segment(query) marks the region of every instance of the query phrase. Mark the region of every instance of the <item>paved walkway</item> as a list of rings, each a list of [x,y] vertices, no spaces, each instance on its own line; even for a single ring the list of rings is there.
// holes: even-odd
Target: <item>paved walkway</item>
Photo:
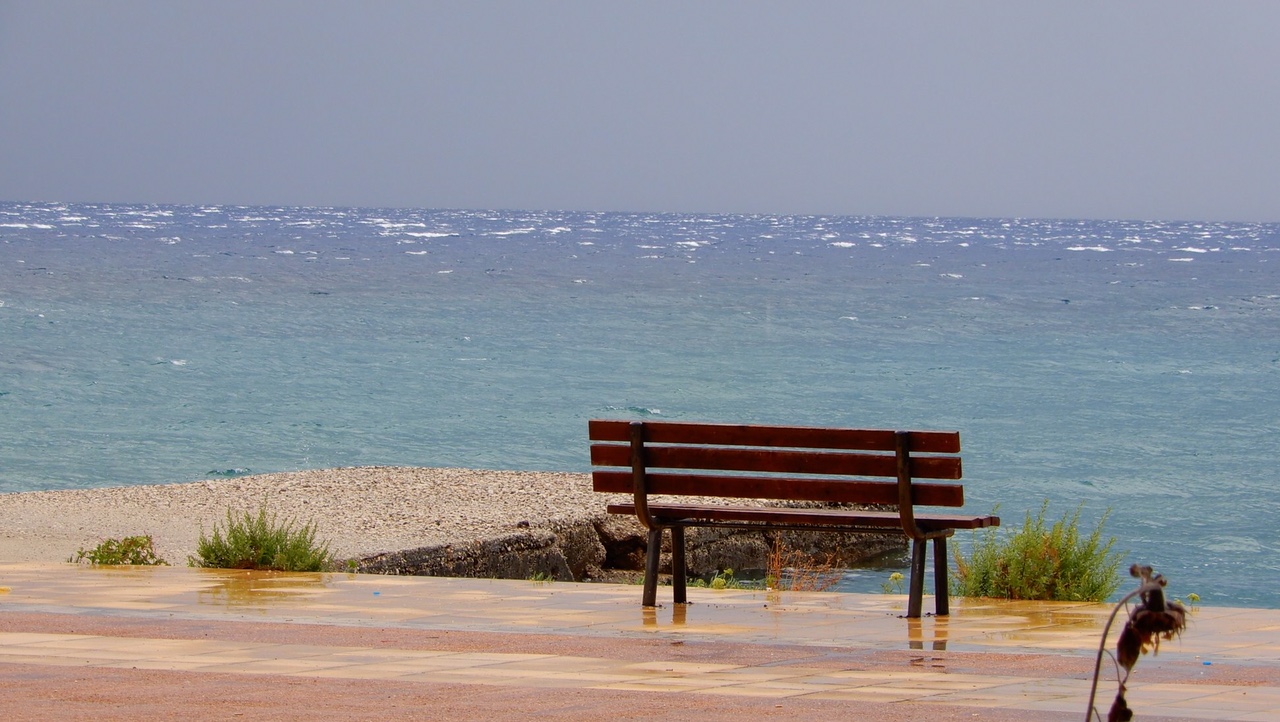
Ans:
[[[783,719],[1082,719],[1098,640],[1110,610],[1102,605],[953,600],[951,617],[904,620],[905,596],[690,589],[691,605],[642,610],[638,586],[334,574],[286,574],[177,568],[94,568],[70,565],[0,564],[0,717],[7,719],[525,719],[740,719],[744,715]],[[1280,720],[1280,611],[1201,606],[1184,636],[1140,660],[1130,681],[1129,703],[1141,719]],[[1115,691],[1114,673],[1100,685],[1098,705],[1104,715]]]

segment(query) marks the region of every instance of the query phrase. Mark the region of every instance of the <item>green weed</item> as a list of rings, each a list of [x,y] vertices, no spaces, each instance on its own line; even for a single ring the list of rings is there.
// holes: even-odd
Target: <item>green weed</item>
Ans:
[[[997,528],[975,531],[972,555],[968,558],[956,550],[956,573],[952,576],[951,592],[957,596],[986,597],[1029,600],[1106,601],[1120,586],[1119,569],[1125,554],[1111,551],[1116,541],[1113,536],[1103,543],[1103,528],[1111,510],[1105,513],[1089,536],[1082,536],[1079,525],[1083,505],[1050,526],[1045,519],[1049,504],[1047,500],[1034,518],[1029,511],[1023,527],[1001,534]]]
[[[1181,598],[1175,597],[1173,600],[1187,607],[1194,611],[1198,609],[1201,598],[1197,593],[1192,592],[1188,594],[1186,601],[1184,602]]]
[[[75,555],[67,560],[71,563],[87,563],[93,565],[168,565],[166,561],[158,556],[154,549],[152,536],[140,535],[115,539],[105,539],[91,550],[79,549]]]
[[[189,565],[197,567],[289,571],[326,571],[334,568],[338,562],[330,551],[328,542],[318,545],[314,542],[317,528],[311,521],[298,527],[293,519],[288,519],[282,524],[277,523],[275,514],[269,514],[265,501],[255,516],[246,511],[238,516],[228,509],[225,532],[215,523],[211,537],[206,537],[202,530],[195,555],[187,557]]]
[[[757,588],[759,584],[745,580],[735,579],[733,569],[729,568],[715,574],[709,579],[696,578],[688,580],[688,586],[696,588],[727,589],[734,589]]]
[[[890,574],[888,582],[882,583],[882,589],[884,594],[902,594],[904,591],[904,586],[905,576],[900,572],[894,572]]]

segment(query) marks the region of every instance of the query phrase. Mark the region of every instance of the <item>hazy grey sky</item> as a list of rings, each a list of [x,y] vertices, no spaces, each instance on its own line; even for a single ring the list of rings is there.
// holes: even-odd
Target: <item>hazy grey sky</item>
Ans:
[[[0,199],[470,208],[1255,220],[1280,219],[1280,2],[724,2],[237,2],[0,0]]]

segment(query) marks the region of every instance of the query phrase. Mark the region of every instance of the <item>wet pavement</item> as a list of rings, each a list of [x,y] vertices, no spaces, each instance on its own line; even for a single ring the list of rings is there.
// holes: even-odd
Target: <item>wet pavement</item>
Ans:
[[[1095,656],[1111,607],[1091,604],[953,599],[950,617],[905,620],[906,596],[690,589],[691,604],[643,609],[638,586],[341,574],[292,574],[165,567],[91,567],[66,564],[0,564],[0,714],[9,719],[273,718],[278,719],[523,718],[658,718],[739,719],[742,715],[850,719],[1080,719],[1086,706]],[[1130,679],[1128,701],[1140,719],[1280,720],[1280,611],[1197,606],[1184,635],[1143,656]],[[1106,660],[1097,705],[1104,715],[1116,690],[1113,664]],[[168,689],[200,690],[169,697]]]

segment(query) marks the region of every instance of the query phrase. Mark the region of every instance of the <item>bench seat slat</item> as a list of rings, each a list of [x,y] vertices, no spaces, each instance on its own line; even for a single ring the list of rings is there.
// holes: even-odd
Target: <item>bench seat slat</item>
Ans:
[[[649,469],[685,469],[858,476],[897,477],[896,459],[892,455],[842,452],[752,449],[731,447],[681,446],[664,446],[645,444],[645,466]],[[920,457],[912,456],[910,464],[912,478],[943,479],[961,479],[962,473],[960,456]],[[630,447],[614,444],[596,444],[591,446],[591,463],[596,466],[631,467]]]
[[[901,521],[897,512],[856,511],[831,509],[800,509],[678,504],[651,504],[648,509],[655,520],[666,521],[698,520],[752,522],[822,526],[869,527],[891,529],[900,528]],[[920,514],[915,517],[917,524],[925,531],[951,529],[977,529],[1000,525],[999,516],[972,516],[953,514]],[[614,514],[635,514],[635,505],[628,503],[608,504],[607,511]]]
[[[893,430],[837,429],[813,427],[686,423],[679,422],[647,421],[645,425],[647,443],[678,443],[716,445],[757,446],[887,451],[896,449]],[[960,453],[959,431],[911,431],[909,437],[913,453]],[[630,438],[629,422],[625,420],[597,420],[589,421],[589,438],[594,441],[628,442]]]
[[[654,472],[646,475],[646,487],[649,494],[720,497],[746,499],[784,499],[823,502],[847,502],[895,505],[899,502],[897,481],[839,480],[816,478],[721,476]],[[959,484],[917,482],[912,484],[913,505],[959,507],[964,506],[964,487]],[[598,492],[633,493],[632,472],[596,470],[593,474],[593,489]]]

